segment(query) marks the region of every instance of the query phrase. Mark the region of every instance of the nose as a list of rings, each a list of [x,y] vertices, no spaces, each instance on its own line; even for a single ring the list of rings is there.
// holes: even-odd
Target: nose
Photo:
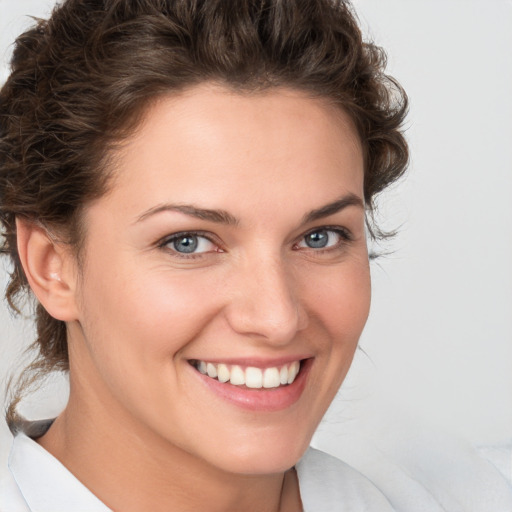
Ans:
[[[230,295],[230,302],[226,309],[227,320],[230,325],[237,333],[258,338],[264,338],[266,342],[276,345],[285,345],[291,341],[299,331],[304,330],[308,323],[307,313],[300,299],[298,285],[291,269],[287,268],[286,263],[276,258],[256,258],[249,262],[245,262],[242,268],[235,271],[237,278],[230,280],[233,286]]]

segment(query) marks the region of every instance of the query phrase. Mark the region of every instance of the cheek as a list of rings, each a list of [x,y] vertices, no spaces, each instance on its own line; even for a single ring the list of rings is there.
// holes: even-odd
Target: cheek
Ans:
[[[371,297],[371,287],[369,267],[367,258],[364,258],[340,269],[325,278],[316,295],[314,302],[314,311],[311,311],[311,320],[317,324],[318,328],[314,334],[318,335],[319,360],[322,371],[318,385],[323,390],[317,395],[325,398],[317,403],[323,414],[338,391],[351,365],[358,342],[368,317]]]
[[[356,260],[342,264],[336,268],[329,268],[316,273],[315,286],[311,287],[312,278],[305,284],[310,294],[304,294],[306,304],[308,308],[309,325],[306,335],[316,349],[316,370],[310,374],[312,394],[308,412],[309,418],[314,418],[319,422],[336,395],[350,367],[362,331],[368,317],[371,294],[370,274],[367,258],[361,257],[360,261]],[[318,424],[313,423],[311,434]]]
[[[313,315],[320,320],[327,332],[332,345],[332,349],[341,348],[346,349],[352,346],[354,350],[368,317],[371,298],[371,287],[369,267],[367,259],[363,259],[336,271],[326,274],[321,281],[317,283],[317,290],[308,302],[314,305]]]
[[[124,272],[119,269],[116,273],[110,273],[104,267],[99,273],[89,276],[84,302],[87,306],[86,316],[90,319],[87,323],[96,331],[102,329],[102,337],[109,336],[109,345],[122,345],[122,353],[133,351],[135,356],[149,357],[164,354],[168,357],[180,349],[196,336],[216,312],[215,295],[207,290],[211,289],[207,276],[192,279],[184,273],[177,275],[164,270],[155,272],[132,271],[129,267]]]
[[[133,271],[133,266],[112,261],[95,269],[91,266],[85,277],[86,281],[83,291],[82,347],[78,361],[81,372],[96,380],[98,393],[102,394],[106,391],[135,416],[151,418],[158,424],[158,412],[164,407],[171,410],[175,401],[170,399],[169,390],[180,390],[180,364],[176,364],[182,351],[198,337],[217,312],[215,294],[206,292],[210,286],[207,278],[192,279],[182,273],[179,277],[167,271],[149,272]]]

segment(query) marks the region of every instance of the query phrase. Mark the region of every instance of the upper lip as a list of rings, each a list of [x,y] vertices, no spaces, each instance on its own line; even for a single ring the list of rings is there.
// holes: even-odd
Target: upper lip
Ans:
[[[236,365],[242,367],[253,367],[263,369],[267,368],[278,367],[292,363],[296,361],[300,361],[313,357],[309,355],[293,355],[291,356],[285,356],[271,359],[267,358],[247,357],[249,358],[232,358],[234,357],[221,358],[217,357],[213,358],[194,358],[188,360],[192,363],[196,361],[203,361],[207,363],[232,365]]]

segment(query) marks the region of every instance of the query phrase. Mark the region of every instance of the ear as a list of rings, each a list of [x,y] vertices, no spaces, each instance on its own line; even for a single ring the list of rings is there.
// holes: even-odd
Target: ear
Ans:
[[[53,239],[44,227],[24,219],[16,218],[17,232],[17,244],[20,260],[29,284],[36,297],[49,314],[56,319],[64,321],[72,321],[77,319],[76,296],[77,275],[75,258],[68,246]]]

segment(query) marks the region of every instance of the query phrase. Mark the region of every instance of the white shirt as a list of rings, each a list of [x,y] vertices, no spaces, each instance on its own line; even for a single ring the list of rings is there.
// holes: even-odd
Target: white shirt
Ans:
[[[467,489],[467,495],[454,495],[447,498],[446,493],[450,488],[450,482],[440,482],[436,491],[430,484],[425,486],[412,478],[395,478],[393,471],[379,480],[380,488],[368,478],[343,462],[323,452],[310,448],[296,466],[304,512],[458,512],[512,512],[512,489],[498,471],[493,472],[490,465],[485,467],[490,470],[484,477],[481,496],[472,501],[476,508],[467,508],[467,498],[475,489]],[[57,459],[24,433],[19,433],[14,439],[9,459],[9,475],[0,484],[0,512],[106,512],[111,511],[66,469]]]

